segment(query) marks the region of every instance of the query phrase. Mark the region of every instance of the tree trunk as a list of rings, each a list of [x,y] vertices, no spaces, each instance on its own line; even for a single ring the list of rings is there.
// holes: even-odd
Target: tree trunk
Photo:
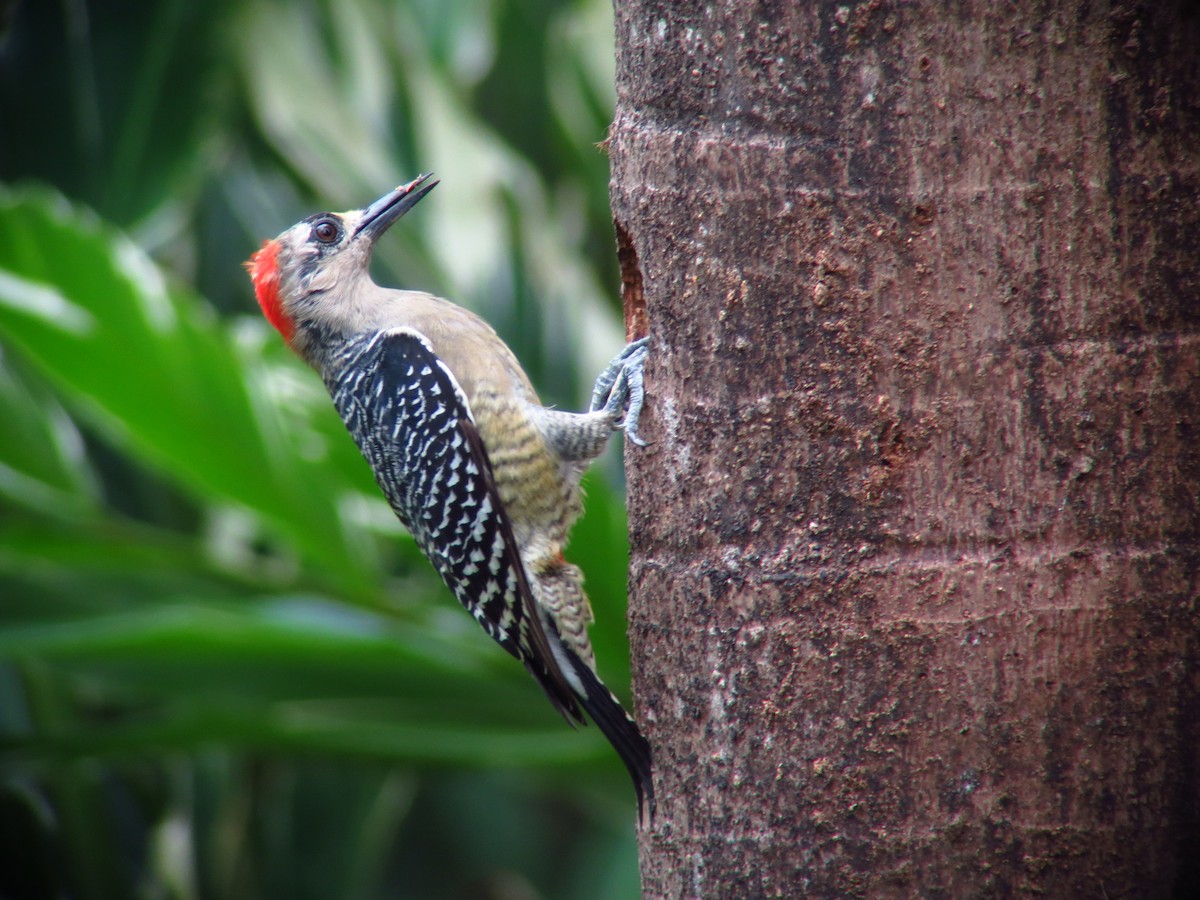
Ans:
[[[647,897],[948,896],[1163,897],[1186,893],[1200,873],[1200,657],[1196,595],[1200,524],[1200,19],[1185,4],[1013,3],[666,3],[617,1],[618,109],[611,140],[613,199],[632,329],[653,335],[643,432],[654,444],[627,454],[632,547],[631,612],[638,711],[655,747],[659,817],[640,839]]]

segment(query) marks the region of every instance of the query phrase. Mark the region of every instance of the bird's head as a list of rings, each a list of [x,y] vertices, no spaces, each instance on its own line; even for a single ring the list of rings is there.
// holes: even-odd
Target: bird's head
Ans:
[[[363,209],[340,213],[322,213],[308,217],[265,243],[246,263],[259,304],[265,316],[289,344],[293,342],[299,324],[307,320],[321,298],[331,294],[337,299],[337,289],[349,290],[361,283],[369,283],[368,268],[373,247],[378,237],[438,184],[426,174],[398,187]]]

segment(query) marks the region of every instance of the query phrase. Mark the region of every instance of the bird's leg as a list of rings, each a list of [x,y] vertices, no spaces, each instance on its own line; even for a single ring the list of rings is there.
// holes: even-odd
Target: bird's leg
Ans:
[[[617,424],[624,429],[628,440],[640,446],[646,446],[646,441],[641,438],[638,429],[640,415],[644,402],[643,369],[648,353],[649,336],[627,345],[609,364],[596,380],[589,411],[594,412],[603,411],[618,417],[624,411],[624,419]]]

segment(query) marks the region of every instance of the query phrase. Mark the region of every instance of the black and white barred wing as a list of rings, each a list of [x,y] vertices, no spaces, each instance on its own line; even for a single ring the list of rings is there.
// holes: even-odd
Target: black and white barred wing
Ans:
[[[580,721],[580,710],[549,645],[528,584],[510,522],[495,487],[492,468],[464,395],[452,374],[417,331],[398,327],[350,342],[328,386],[336,408],[371,467],[388,502],[456,597],[494,640],[524,663],[557,707],[569,720]]]

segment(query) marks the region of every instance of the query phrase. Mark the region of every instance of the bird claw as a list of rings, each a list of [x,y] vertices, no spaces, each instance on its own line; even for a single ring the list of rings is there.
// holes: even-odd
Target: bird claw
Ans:
[[[593,412],[603,411],[618,417],[624,411],[624,418],[616,426],[624,429],[627,439],[639,446],[646,446],[647,442],[639,434],[638,425],[644,402],[643,369],[648,353],[649,336],[627,345],[609,364],[596,380],[589,410]]]

